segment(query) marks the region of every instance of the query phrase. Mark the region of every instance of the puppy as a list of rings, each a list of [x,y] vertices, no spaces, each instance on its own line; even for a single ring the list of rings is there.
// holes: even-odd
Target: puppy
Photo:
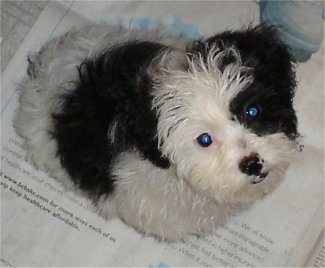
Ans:
[[[296,85],[294,67],[286,46],[280,42],[273,27],[258,26],[239,31],[227,31],[205,39],[194,41],[168,35],[160,29],[152,31],[127,29],[116,27],[90,25],[67,33],[47,43],[39,52],[29,57],[28,77],[23,81],[19,109],[15,121],[17,132],[24,138],[28,159],[38,168],[45,171],[66,185],[80,190],[92,200],[101,215],[106,218],[118,217],[142,233],[164,240],[175,241],[185,238],[189,234],[204,235],[212,232],[226,221],[228,217],[248,208],[250,204],[276,188],[282,181],[296,147],[297,129],[297,119],[292,104]]]

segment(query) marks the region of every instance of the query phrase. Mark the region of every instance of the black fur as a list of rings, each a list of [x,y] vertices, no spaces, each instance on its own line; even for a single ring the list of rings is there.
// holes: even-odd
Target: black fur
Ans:
[[[87,59],[79,67],[79,80],[74,91],[62,97],[64,101],[62,112],[53,115],[55,126],[54,136],[58,143],[58,155],[64,168],[78,185],[92,196],[98,197],[103,194],[110,194],[114,189],[114,179],[110,173],[110,168],[116,156],[121,152],[135,150],[139,152],[143,158],[149,160],[160,168],[168,168],[170,164],[168,159],[163,158],[158,148],[157,133],[157,117],[155,111],[152,111],[152,100],[151,91],[153,82],[147,72],[149,65],[168,47],[150,42],[131,42],[109,49],[94,59]],[[291,58],[286,47],[277,38],[275,28],[261,26],[242,32],[226,32],[212,37],[204,41],[194,41],[188,48],[188,54],[201,54],[204,58],[213,46],[224,47],[233,46],[239,51],[243,64],[252,68],[254,80],[250,86],[238,94],[231,102],[230,109],[234,118],[259,135],[265,135],[277,132],[283,132],[291,139],[295,139],[297,135],[297,121],[292,104],[296,82]],[[245,109],[254,104],[261,108],[262,112],[260,116],[253,120],[247,117]],[[234,60],[233,55],[228,55],[221,64],[221,69]],[[113,142],[108,136],[109,131],[116,123],[115,138]]]
[[[158,150],[157,131],[157,119],[155,114],[151,109],[151,100],[150,91],[152,82],[146,71],[149,65],[165,48],[161,45],[148,42],[133,42],[111,48],[95,59],[85,60],[79,67],[79,81],[75,90],[71,93],[62,97],[64,101],[64,106],[61,112],[53,115],[56,125],[54,135],[58,143],[58,153],[62,164],[66,169],[71,177],[80,187],[88,192],[93,196],[98,196],[111,193],[114,189],[114,184],[109,172],[112,161],[121,152],[135,149],[141,153],[142,157],[148,159],[159,167],[166,169],[169,165],[169,161],[163,158]],[[117,122],[114,143],[108,137],[109,128]]]
[[[266,135],[278,132],[284,132],[290,139],[294,139],[298,136],[297,127],[297,120],[292,102],[295,92],[296,84],[293,60],[290,55],[287,48],[279,39],[277,35],[277,29],[274,27],[267,27],[262,25],[242,32],[240,31],[233,32],[227,31],[210,38],[203,44],[198,43],[196,46],[198,52],[206,56],[208,51],[211,47],[216,46],[222,49],[226,47],[234,47],[239,51],[241,59],[244,65],[252,68],[254,81],[249,87],[238,94],[232,101],[230,105],[230,109],[234,118],[259,135]],[[252,105],[257,105],[261,108],[262,114],[254,120],[246,116],[246,109]],[[222,61],[220,68],[222,69],[228,64],[235,60],[232,53]]]

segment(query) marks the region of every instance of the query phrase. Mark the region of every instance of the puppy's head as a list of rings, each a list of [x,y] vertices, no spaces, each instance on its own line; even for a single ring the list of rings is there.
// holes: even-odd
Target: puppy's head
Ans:
[[[238,32],[226,32],[212,37],[203,42],[194,42],[187,47],[187,64],[179,64],[177,68],[167,68],[157,81],[153,105],[158,114],[158,138],[161,151],[170,161],[176,170],[177,176],[188,182],[192,188],[220,202],[249,202],[271,191],[281,182],[295,148],[297,133],[297,121],[292,103],[295,86],[295,78],[292,62],[286,47],[278,39],[274,29],[261,26]]]

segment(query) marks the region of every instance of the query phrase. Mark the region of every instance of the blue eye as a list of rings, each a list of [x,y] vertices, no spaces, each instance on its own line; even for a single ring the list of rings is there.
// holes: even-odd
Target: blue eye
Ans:
[[[212,140],[211,136],[207,133],[204,133],[200,135],[197,139],[198,144],[203,147],[207,147],[211,145],[212,141]]]
[[[259,107],[257,106],[251,106],[247,109],[246,113],[249,117],[253,118],[257,118],[260,114],[261,112]]]

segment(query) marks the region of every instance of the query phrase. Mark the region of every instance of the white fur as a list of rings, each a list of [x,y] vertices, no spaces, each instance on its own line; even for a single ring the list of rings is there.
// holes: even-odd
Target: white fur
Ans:
[[[224,223],[229,216],[245,206],[240,204],[224,204],[220,207],[217,203],[203,195],[198,194],[183,180],[178,178],[173,168],[165,170],[155,167],[148,160],[143,160],[135,153],[126,153],[121,155],[114,169],[114,173],[117,177],[116,182],[116,190],[113,195],[108,198],[102,198],[98,203],[98,208],[101,214],[109,219],[114,211],[121,219],[142,232],[147,235],[151,235],[171,241],[176,241],[185,238],[188,233],[198,234],[211,233],[219,226]]]
[[[250,202],[273,190],[280,182],[291,159],[291,154],[294,150],[295,146],[294,142],[288,140],[284,134],[276,134],[260,137],[252,133],[237,122],[231,120],[231,115],[229,109],[229,104],[232,99],[251,82],[251,78],[247,75],[247,68],[242,65],[240,58],[234,49],[230,47],[230,51],[220,53],[217,49],[210,52],[208,56],[208,66],[206,67],[201,59],[197,61],[190,61],[190,72],[178,71],[174,72],[167,70],[158,83],[155,97],[154,106],[159,112],[158,136],[163,154],[172,160],[178,177],[184,179],[195,189],[221,203],[236,202]],[[269,172],[266,182],[253,186],[250,179],[238,169],[238,164],[243,157],[253,152],[258,152],[265,161],[263,172]],[[227,66],[223,72],[219,70],[218,63],[226,53],[235,53],[238,62]],[[207,148],[202,148],[197,144],[196,139],[201,133],[210,133],[213,139],[213,144]]]
[[[180,67],[186,58],[179,58],[178,52],[167,53],[161,62],[165,69],[161,72],[151,72],[156,78],[153,109],[157,111],[159,116],[158,131],[159,146],[165,156],[171,160],[171,167],[165,170],[157,168],[147,160],[142,160],[135,151],[122,153],[115,161],[113,172],[116,177],[116,190],[110,197],[101,197],[97,204],[99,213],[107,218],[118,216],[123,220],[143,233],[169,240],[178,240],[184,238],[188,233],[199,234],[211,232],[231,215],[237,211],[246,208],[247,204],[273,190],[279,184],[290,161],[290,155],[294,148],[294,142],[290,141],[282,134],[275,134],[259,138],[230,117],[229,103],[252,79],[247,74],[247,68],[241,64],[240,57],[234,48],[229,48],[225,53],[233,53],[238,60],[220,72],[219,64],[224,55],[216,48],[209,54],[207,68],[200,57],[189,61],[189,71],[182,71]],[[74,83],[78,78],[77,67],[86,57],[92,57],[105,48],[126,40],[144,39],[172,45],[180,50],[185,48],[185,40],[167,36],[161,31],[131,31],[109,27],[92,26],[70,32],[63,38],[54,39],[43,48],[41,57],[34,56],[36,63],[35,69],[38,73],[38,80],[25,79],[22,84],[21,103],[15,122],[17,132],[24,138],[28,159],[37,166],[69,187],[73,186],[69,177],[56,156],[56,143],[49,134],[53,129],[51,114],[61,109],[60,94],[73,89]],[[257,152],[265,161],[264,168],[269,174],[264,181],[256,185],[251,184],[250,179],[238,169],[239,160],[253,152]],[[201,148],[195,140],[203,132],[211,133],[214,143],[208,148]],[[110,139],[115,140],[116,121],[107,134]]]

